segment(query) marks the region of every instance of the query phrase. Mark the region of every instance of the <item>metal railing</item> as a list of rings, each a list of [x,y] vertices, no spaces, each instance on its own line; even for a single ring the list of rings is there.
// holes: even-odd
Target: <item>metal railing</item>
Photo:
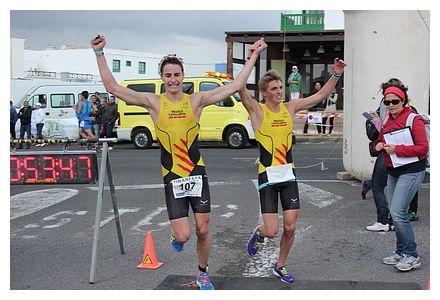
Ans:
[[[61,72],[44,71],[34,70],[27,70],[26,73],[26,77],[31,78],[35,78],[42,79],[40,78],[49,79],[57,79],[67,81],[82,81],[93,82],[94,80],[94,75],[92,74],[81,73]]]
[[[310,30],[324,30],[324,19],[325,13],[315,13],[293,14],[285,14],[281,13],[281,31],[287,31]]]

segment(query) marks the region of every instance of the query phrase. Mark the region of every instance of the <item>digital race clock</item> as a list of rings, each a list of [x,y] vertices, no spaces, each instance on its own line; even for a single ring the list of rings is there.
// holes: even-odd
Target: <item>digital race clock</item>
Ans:
[[[97,166],[97,156],[95,151],[28,151],[24,152],[16,152],[10,154],[10,184],[72,184],[95,183],[98,177]]]

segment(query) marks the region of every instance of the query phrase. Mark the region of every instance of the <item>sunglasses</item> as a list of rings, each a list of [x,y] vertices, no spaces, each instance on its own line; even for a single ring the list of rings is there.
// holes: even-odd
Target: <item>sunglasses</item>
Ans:
[[[393,99],[391,100],[384,100],[383,102],[385,106],[389,106],[390,104],[397,105],[403,100],[397,99]]]

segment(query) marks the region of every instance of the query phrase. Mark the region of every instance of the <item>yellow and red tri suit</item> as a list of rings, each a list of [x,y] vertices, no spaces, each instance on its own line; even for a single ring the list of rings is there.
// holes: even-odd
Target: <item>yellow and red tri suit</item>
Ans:
[[[263,120],[261,126],[255,133],[256,140],[258,143],[260,155],[258,170],[259,175],[258,177],[260,197],[260,201],[263,213],[272,213],[277,212],[278,202],[278,193],[280,194],[283,210],[290,209],[299,209],[299,203],[298,186],[296,181],[279,183],[272,185],[268,185],[268,177],[266,171],[266,167],[290,164],[294,173],[294,165],[292,156],[293,136],[293,123],[292,118],[284,103],[280,103],[279,112],[273,112],[264,104],[259,104],[263,111]]]
[[[155,126],[157,137],[160,143],[162,173],[164,180],[167,205],[170,219],[173,219],[188,215],[188,202],[181,199],[174,199],[170,182],[171,180],[196,175],[203,175],[203,190],[202,197],[197,197],[198,200],[193,202],[194,199],[188,199],[192,206],[194,212],[210,212],[208,183],[205,169],[205,165],[201,156],[197,143],[200,126],[194,116],[190,99],[190,95],[185,94],[179,103],[173,103],[162,93],[160,97],[161,104],[157,122]]]

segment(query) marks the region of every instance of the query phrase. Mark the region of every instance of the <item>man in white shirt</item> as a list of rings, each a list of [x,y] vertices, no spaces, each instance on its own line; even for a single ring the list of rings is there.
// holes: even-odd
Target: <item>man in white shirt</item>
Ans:
[[[37,139],[43,139],[43,136],[42,131],[44,126],[45,120],[45,115],[44,111],[41,107],[41,105],[40,103],[36,103],[35,105],[35,109],[32,114],[33,122],[34,123],[36,124],[37,134]],[[40,146],[42,147],[46,145],[43,142],[42,144],[38,144],[35,146]]]

